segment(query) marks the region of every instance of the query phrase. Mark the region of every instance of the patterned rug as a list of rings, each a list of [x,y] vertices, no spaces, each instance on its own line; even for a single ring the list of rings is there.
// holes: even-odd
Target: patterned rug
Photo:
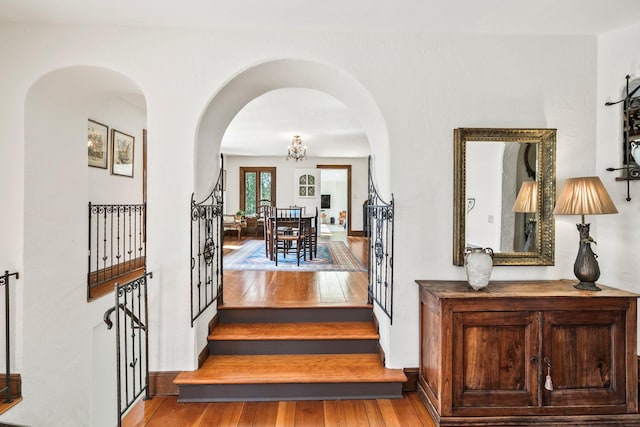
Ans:
[[[268,259],[265,255],[265,245],[263,240],[252,240],[243,244],[241,248],[228,255],[224,255],[224,262],[223,266],[225,270],[246,270],[319,271],[366,271],[366,267],[360,262],[344,243],[339,241],[325,242],[318,242],[317,256],[312,260],[300,259],[300,266],[297,266],[295,253],[289,254],[286,258],[279,252],[278,257],[278,267],[275,266],[275,262]]]

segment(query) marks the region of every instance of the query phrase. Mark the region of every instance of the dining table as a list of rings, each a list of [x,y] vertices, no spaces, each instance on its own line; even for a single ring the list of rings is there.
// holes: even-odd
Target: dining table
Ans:
[[[300,219],[303,224],[303,229],[308,233],[314,232],[313,238],[310,240],[312,244],[310,251],[310,259],[313,259],[313,255],[317,253],[317,235],[318,231],[316,226],[312,230],[312,225],[316,219],[316,214],[309,214],[303,213],[300,218]],[[266,218],[266,223],[265,227],[268,227],[268,231],[266,234],[266,254],[268,258],[272,260],[274,259],[273,246],[273,237],[276,230],[274,230],[275,226],[275,216],[270,216]],[[279,226],[291,224],[297,225],[298,221],[297,217],[293,218],[287,218],[279,217],[278,222]],[[310,239],[312,237],[307,235],[306,239]]]

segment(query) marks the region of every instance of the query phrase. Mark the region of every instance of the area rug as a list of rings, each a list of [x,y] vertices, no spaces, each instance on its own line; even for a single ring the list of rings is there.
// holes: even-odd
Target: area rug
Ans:
[[[339,241],[327,242],[318,242],[317,256],[312,260],[300,259],[300,266],[297,266],[295,252],[284,257],[280,252],[278,256],[278,266],[276,267],[275,262],[265,257],[265,245],[263,240],[251,240],[243,244],[241,248],[223,258],[223,266],[225,270],[256,270],[279,271],[366,271],[366,267],[360,262],[344,243]]]

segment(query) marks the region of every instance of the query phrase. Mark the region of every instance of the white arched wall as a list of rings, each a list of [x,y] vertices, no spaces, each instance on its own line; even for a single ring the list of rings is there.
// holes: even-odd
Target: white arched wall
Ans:
[[[251,67],[237,75],[224,85],[212,99],[203,113],[197,132],[195,160],[196,164],[195,179],[196,194],[202,199],[211,191],[218,173],[220,146],[224,133],[232,120],[241,109],[254,99],[272,90],[283,88],[306,88],[318,90],[334,97],[342,102],[354,115],[365,130],[374,160],[374,175],[381,194],[389,194],[389,138],[385,121],[373,97],[355,78],[339,68],[317,62],[301,59],[280,59],[264,62]]]
[[[16,344],[16,372],[24,372],[22,386],[24,400],[7,415],[27,425],[68,425],[111,426],[116,424],[115,403],[115,337],[113,331],[107,331],[101,316],[114,302],[109,295],[88,304],[86,287],[87,263],[87,204],[89,200],[105,203],[128,203],[141,202],[141,179],[109,176],[109,170],[88,168],[86,142],[88,117],[136,137],[136,166],[141,165],[142,130],[146,125],[146,106],[143,94],[137,84],[124,75],[104,68],[88,66],[73,66],[52,71],[42,76],[29,88],[24,105],[24,265],[17,297],[17,335],[22,340]],[[105,194],[118,195],[118,200],[109,199]],[[141,167],[133,169],[141,176]]]
[[[390,182],[390,152],[388,130],[380,109],[371,95],[354,77],[336,67],[304,59],[280,59],[261,63],[241,72],[224,85],[212,99],[202,115],[198,129],[195,150],[195,186],[196,200],[203,200],[211,192],[219,173],[220,144],[227,127],[240,110],[254,99],[272,90],[284,88],[303,88],[314,89],[332,96],[341,101],[353,114],[363,127],[369,142],[373,163],[373,173],[375,182],[382,197],[389,194]],[[373,306],[380,324],[380,343],[385,351],[389,350],[390,336],[390,324],[387,317],[378,307]],[[205,345],[206,334],[200,331],[196,335],[196,349]],[[196,329],[204,330],[205,322],[197,322]]]

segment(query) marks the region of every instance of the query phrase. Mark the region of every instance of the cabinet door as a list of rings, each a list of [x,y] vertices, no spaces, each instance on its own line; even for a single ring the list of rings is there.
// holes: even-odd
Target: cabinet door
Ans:
[[[544,312],[542,324],[542,358],[548,357],[551,364],[551,377],[553,385],[553,391],[542,388],[543,405],[562,406],[584,406],[624,404],[626,399],[625,368],[625,311],[597,311],[568,311]],[[543,379],[547,374],[546,364],[543,363]]]
[[[453,403],[455,407],[518,407],[538,405],[538,389],[539,367],[537,360],[539,344],[538,315],[533,312],[466,312],[454,314],[453,354]]]

